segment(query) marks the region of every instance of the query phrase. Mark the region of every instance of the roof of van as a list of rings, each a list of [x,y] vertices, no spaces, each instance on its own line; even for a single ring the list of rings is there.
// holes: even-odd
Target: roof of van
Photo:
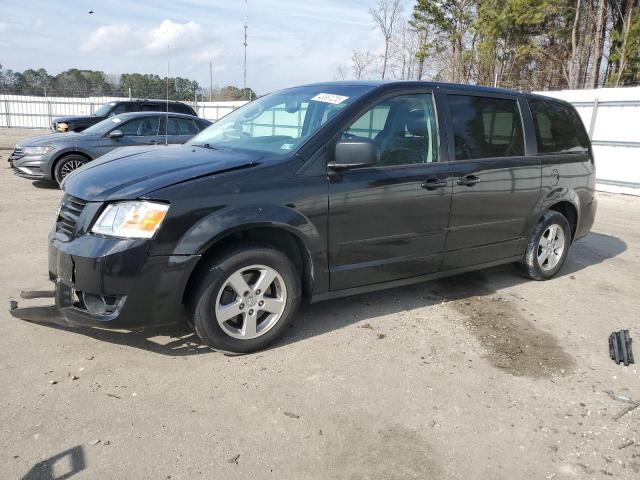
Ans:
[[[534,98],[546,99],[566,103],[568,103],[560,99],[545,96],[538,93],[500,88],[477,85],[443,82],[425,81],[387,80],[347,80],[343,81],[338,81],[322,82],[307,84],[302,86],[312,86],[316,87],[321,86],[367,86],[375,88],[386,87],[413,87],[420,86],[434,88],[453,89],[463,91],[476,92],[517,95]]]

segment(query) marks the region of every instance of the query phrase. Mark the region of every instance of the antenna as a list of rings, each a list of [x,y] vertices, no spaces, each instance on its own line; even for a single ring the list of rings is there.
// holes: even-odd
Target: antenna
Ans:
[[[168,144],[168,130],[169,108],[169,83],[170,61],[170,45],[168,45],[167,69],[166,86],[166,105],[165,128],[165,146],[169,145]]]
[[[243,83],[243,89],[246,89],[247,65],[247,31],[248,27],[247,20],[247,13],[248,7],[247,0],[245,0],[244,28],[244,60]]]

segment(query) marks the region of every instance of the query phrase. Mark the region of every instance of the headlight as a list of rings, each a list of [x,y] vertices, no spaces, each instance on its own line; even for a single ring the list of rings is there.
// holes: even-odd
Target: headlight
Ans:
[[[92,233],[100,234],[109,236],[129,238],[151,238],[160,226],[170,206],[165,204],[143,201],[127,201],[109,204],[101,214],[91,229]]]
[[[43,155],[52,151],[54,147],[50,146],[42,146],[38,147],[22,147],[22,150],[25,155]]]

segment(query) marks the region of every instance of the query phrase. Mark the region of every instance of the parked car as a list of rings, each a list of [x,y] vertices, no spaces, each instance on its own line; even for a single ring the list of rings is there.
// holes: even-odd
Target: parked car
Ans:
[[[139,99],[115,101],[107,103],[98,108],[93,115],[85,116],[65,116],[55,117],[52,122],[52,130],[55,132],[81,132],[92,125],[96,124],[109,117],[125,113],[144,112],[165,112],[178,113],[188,115],[197,116],[195,110],[190,106],[181,102],[175,101]]]
[[[245,353],[264,348],[285,332],[301,302],[312,302],[406,285],[501,264],[514,263],[522,274],[533,280],[549,280],[560,271],[572,243],[588,234],[596,212],[594,159],[588,137],[574,107],[559,100],[501,89],[423,82],[372,83],[358,82],[308,85],[271,93],[227,115],[183,146],[112,153],[69,175],[63,183],[64,195],[49,243],[49,276],[56,281],[54,317],[73,324],[113,328],[130,328],[178,322],[184,315],[204,343],[216,349]]]
[[[67,175],[84,164],[119,147],[164,144],[182,144],[211,124],[209,121],[191,116],[178,114],[163,114],[156,112],[137,112],[111,117],[81,132],[64,135],[53,134],[35,137],[19,142],[9,158],[12,167],[18,176],[30,179],[53,180],[60,184]]]

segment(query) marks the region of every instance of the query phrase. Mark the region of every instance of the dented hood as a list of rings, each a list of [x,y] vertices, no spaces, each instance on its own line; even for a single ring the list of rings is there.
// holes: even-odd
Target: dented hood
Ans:
[[[138,198],[158,189],[196,178],[256,164],[261,157],[258,153],[245,153],[236,151],[218,150],[189,145],[172,146],[128,147],[117,149],[85,165],[68,176],[62,183],[63,190],[69,194],[87,201],[96,201],[119,200]]]

